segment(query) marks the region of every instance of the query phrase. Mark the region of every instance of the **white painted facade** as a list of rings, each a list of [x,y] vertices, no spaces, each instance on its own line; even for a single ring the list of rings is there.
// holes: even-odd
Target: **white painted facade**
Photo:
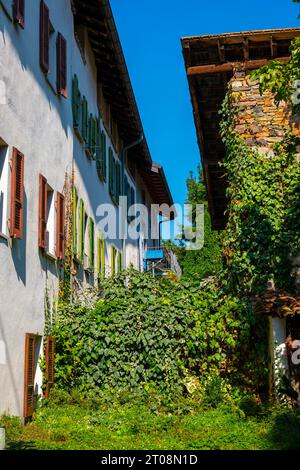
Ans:
[[[97,223],[96,211],[99,204],[112,203],[108,188],[108,176],[105,183],[101,182],[97,174],[95,161],[88,159],[84,148],[74,133],[72,109],[72,80],[75,73],[78,78],[81,93],[87,97],[90,113],[99,114],[97,90],[97,70],[93,53],[87,38],[84,62],[74,35],[73,16],[70,0],[47,0],[53,31],[50,38],[50,73],[46,79],[39,62],[39,28],[40,0],[25,0],[25,29],[12,22],[12,0],[0,0],[0,82],[1,86],[0,109],[0,413],[23,416],[25,334],[30,333],[40,337],[36,351],[36,364],[43,349],[45,293],[47,289],[51,298],[57,298],[61,267],[55,257],[55,231],[56,221],[55,192],[63,193],[66,175],[74,175],[74,182],[79,199],[84,201],[86,215]],[[10,160],[14,146],[24,154],[24,219],[22,240],[12,240],[9,235],[11,176]],[[110,247],[112,243],[123,256],[123,265],[128,266],[132,263],[138,270],[143,264],[143,250],[148,240],[127,241],[117,240],[107,241],[105,263],[107,276],[110,274]],[[38,246],[39,174],[47,178],[49,194],[53,193],[49,201],[47,226],[48,248],[49,254],[42,253]],[[67,42],[67,81],[68,99],[58,96],[56,92],[55,57],[56,32],[62,32]],[[156,203],[139,174],[134,181],[126,169],[127,175],[135,189],[137,203],[141,202],[145,191],[148,204]],[[35,382],[35,393],[41,395],[42,374],[37,363]],[[85,284],[93,281],[86,275],[81,267],[77,282]],[[102,121],[101,124],[107,136],[107,145],[112,147],[115,158],[119,158]]]

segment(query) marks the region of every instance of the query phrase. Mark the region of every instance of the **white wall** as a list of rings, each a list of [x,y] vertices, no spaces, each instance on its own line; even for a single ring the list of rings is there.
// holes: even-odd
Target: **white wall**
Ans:
[[[25,155],[25,172],[24,227],[23,240],[12,241],[6,236],[0,235],[0,344],[5,353],[5,360],[0,361],[0,414],[6,412],[21,416],[23,411],[25,334],[29,332],[43,337],[44,329],[44,311],[45,289],[53,296],[57,296],[59,268],[54,260],[41,254],[38,248],[38,211],[39,173],[47,178],[48,184],[56,192],[63,192],[66,173],[74,172],[78,198],[84,200],[86,213],[97,222],[96,211],[99,203],[112,203],[108,191],[108,177],[106,185],[100,182],[96,171],[95,162],[88,160],[84,150],[73,131],[72,104],[72,77],[77,73],[81,92],[87,97],[90,112],[98,115],[96,82],[97,74],[94,58],[91,49],[87,46],[86,65],[82,60],[73,32],[73,18],[69,0],[47,0],[51,21],[56,31],[63,33],[68,45],[68,99],[58,97],[40,69],[39,60],[39,0],[26,0],[25,25],[24,30],[12,24],[0,5],[0,81],[5,85],[6,103],[0,102],[0,139],[7,143],[10,157],[14,145]],[[126,264],[133,262],[135,266],[140,266],[138,243],[126,242]],[[107,243],[106,264],[110,265],[110,243]],[[118,240],[113,242],[118,250],[122,250],[124,244]],[[37,370],[36,379],[39,388],[41,383],[41,373]],[[137,201],[141,200],[141,188],[137,188]],[[55,73],[51,69],[52,83]],[[107,146],[111,142],[107,135]]]

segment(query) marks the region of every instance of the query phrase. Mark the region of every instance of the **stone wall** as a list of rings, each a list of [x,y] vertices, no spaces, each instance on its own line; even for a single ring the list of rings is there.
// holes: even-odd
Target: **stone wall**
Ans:
[[[291,116],[290,108],[283,102],[276,106],[272,93],[268,92],[260,93],[258,81],[252,81],[249,75],[244,71],[237,70],[229,83],[229,90],[232,92],[233,102],[238,111],[235,129],[240,136],[249,146],[254,147],[261,153],[272,153],[272,149],[275,144],[281,142],[287,130],[291,130],[294,135],[300,136],[300,129],[298,119]]]

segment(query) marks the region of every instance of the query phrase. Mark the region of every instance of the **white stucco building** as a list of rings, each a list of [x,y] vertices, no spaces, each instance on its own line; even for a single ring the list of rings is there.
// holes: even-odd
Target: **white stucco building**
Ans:
[[[116,28],[108,1],[54,0],[0,0],[0,412],[27,417],[32,414],[35,397],[42,394],[42,375],[38,362],[39,355],[46,351],[46,381],[49,389],[53,380],[53,338],[45,338],[45,299],[57,298],[60,279],[64,277],[66,257],[71,256],[71,283],[74,288],[86,285],[96,286],[101,276],[108,276],[132,264],[138,269],[143,269],[145,249],[155,245],[149,234],[141,232],[138,240],[116,238],[104,240],[104,234],[98,229],[99,215],[96,210],[100,204],[112,204],[119,216],[119,196],[128,196],[130,205],[135,203],[172,205],[172,198],[161,166],[153,163],[147,145]],[[157,224],[157,218],[153,217],[152,224]],[[126,224],[131,220],[126,216]]]

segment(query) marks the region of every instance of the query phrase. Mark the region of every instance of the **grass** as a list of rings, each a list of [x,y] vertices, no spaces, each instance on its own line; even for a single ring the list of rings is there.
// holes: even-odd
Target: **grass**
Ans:
[[[149,404],[133,402],[128,404],[118,402],[95,406],[88,403],[66,404],[49,403],[38,411],[33,421],[24,428],[18,419],[5,417],[0,420],[0,425],[7,428],[7,450],[24,450],[28,449],[45,450],[201,450],[255,450],[300,449],[300,415],[298,411],[272,409],[261,412],[257,411],[255,416],[245,416],[241,411],[223,407],[216,409],[202,409],[197,406],[189,406],[189,410],[168,412],[153,411]]]

